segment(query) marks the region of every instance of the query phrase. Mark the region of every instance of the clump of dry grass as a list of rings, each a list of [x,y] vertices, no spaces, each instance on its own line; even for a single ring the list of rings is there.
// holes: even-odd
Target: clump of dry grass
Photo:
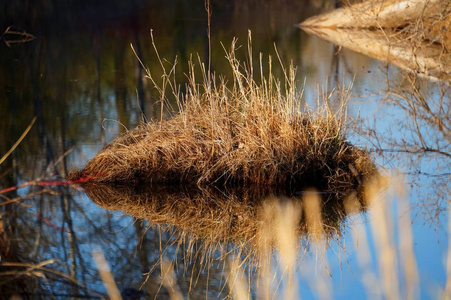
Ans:
[[[296,187],[315,186],[328,191],[341,192],[357,188],[365,178],[376,174],[376,169],[366,152],[351,145],[345,140],[344,123],[345,115],[343,106],[333,112],[325,102],[316,110],[302,106],[301,93],[296,86],[294,68],[286,69],[284,86],[270,74],[268,78],[264,78],[261,70],[261,84],[254,80],[253,67],[242,64],[235,58],[234,43],[227,57],[233,72],[233,86],[222,79],[218,84],[213,75],[211,81],[202,67],[203,82],[198,85],[192,63],[186,94],[180,95],[174,84],[170,84],[179,108],[179,114],[168,120],[161,120],[143,124],[112,141],[91,160],[82,171],[71,172],[70,178],[91,177],[90,181],[135,184],[148,182],[193,184],[202,186],[213,183],[219,185],[263,185]],[[165,87],[158,87],[162,94],[162,105],[165,98]],[[347,98],[344,92],[341,97]]]

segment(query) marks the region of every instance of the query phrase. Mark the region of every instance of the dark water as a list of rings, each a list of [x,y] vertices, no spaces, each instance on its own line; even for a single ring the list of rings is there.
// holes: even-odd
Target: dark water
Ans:
[[[0,190],[35,180],[62,180],[73,167],[82,167],[106,143],[128,128],[133,128],[144,119],[160,119],[158,97],[131,49],[130,43],[157,80],[162,76],[149,33],[152,28],[158,50],[169,68],[177,56],[176,79],[184,86],[190,56],[208,62],[207,16],[203,1],[176,0],[172,1],[135,1],[3,1],[0,8],[0,32],[9,28],[31,34],[36,38],[25,43],[23,34],[4,34],[0,43],[0,156],[7,152],[24,131],[33,118],[38,117],[30,132],[15,150],[0,166]],[[168,298],[174,292],[161,281],[162,261],[173,261],[177,286],[183,296],[193,298],[223,298],[228,294],[227,273],[232,255],[246,256],[247,244],[242,232],[237,231],[237,236],[216,234],[212,239],[210,231],[192,232],[194,227],[184,227],[177,223],[183,216],[171,215],[164,208],[171,201],[197,207],[196,197],[233,205],[235,199],[244,199],[243,192],[221,194],[224,200],[215,192],[193,195],[191,191],[149,192],[162,196],[154,200],[148,193],[134,199],[122,190],[108,194],[101,199],[130,199],[151,205],[136,207],[128,212],[125,205],[107,211],[105,201],[93,201],[81,190],[56,182],[48,186],[32,186],[0,194],[0,244],[2,264],[0,268],[0,298],[7,299],[16,292],[27,298],[106,297],[106,292],[93,259],[93,251],[102,250],[119,290],[142,288],[148,297]],[[244,1],[212,2],[211,45],[211,69],[218,74],[231,74],[222,44],[227,48],[235,36],[242,47],[237,53],[245,60],[248,30],[252,31],[254,61],[262,52],[265,63],[272,54],[274,75],[282,77],[283,73],[277,62],[275,44],[283,64],[297,66],[300,87],[305,82],[304,100],[314,105],[318,90],[332,91],[339,84],[354,82],[348,109],[349,118],[363,118],[358,130],[349,134],[351,142],[369,150],[379,148],[385,151],[371,152],[376,162],[389,173],[399,172],[398,179],[406,175],[407,202],[401,201],[399,195],[389,199],[394,242],[402,241],[403,231],[398,228],[398,221],[409,215],[413,220],[413,248],[418,269],[421,298],[435,298],[446,283],[447,231],[447,202],[449,198],[450,160],[450,138],[419,120],[417,127],[411,125],[412,116],[401,106],[384,102],[390,85],[407,86],[397,69],[306,35],[294,25],[335,5],[329,1]],[[305,298],[320,297],[312,283],[320,279],[329,284],[328,290],[334,298],[365,297],[367,291],[352,243],[352,229],[356,223],[368,231],[374,214],[370,211],[347,219],[343,211],[331,205],[329,215],[334,215],[335,233],[325,254],[318,260],[314,247],[303,247],[296,268],[298,293]],[[243,228],[242,218],[258,218],[261,202],[249,201],[255,204],[247,206],[235,221],[216,216],[217,223],[201,223],[207,228],[230,222],[230,228]],[[433,112],[442,99],[449,102],[446,85],[441,91],[435,83],[421,82],[421,88],[428,97]],[[394,151],[404,142],[410,145],[424,144],[441,152]],[[378,277],[378,245],[370,241],[371,268]],[[253,279],[258,265],[249,262],[243,266]],[[246,199],[265,199],[267,194],[246,192]],[[439,111],[434,115],[448,116],[450,111]],[[252,295],[258,295],[258,287],[251,285]],[[198,206],[199,211],[208,213],[209,207]],[[418,139],[418,130],[424,134],[425,140]],[[407,284],[400,279],[401,292]],[[304,237],[300,244],[311,245]],[[221,212],[231,209],[218,205]],[[41,268],[30,268],[41,262]]]

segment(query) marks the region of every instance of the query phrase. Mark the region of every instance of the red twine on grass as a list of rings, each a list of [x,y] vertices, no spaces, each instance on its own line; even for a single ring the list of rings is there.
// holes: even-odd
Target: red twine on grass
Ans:
[[[95,177],[101,176],[101,173],[93,176],[82,176],[75,180],[68,180],[68,179],[48,181],[32,181],[28,182],[15,186],[7,188],[0,190],[0,195],[9,192],[25,187],[30,186],[57,186],[70,185],[82,183],[86,182]],[[37,213],[33,213],[46,224],[57,230],[64,231],[63,227],[58,226],[53,223],[48,219]],[[0,206],[15,202],[19,199],[16,198],[0,203]]]
[[[60,186],[77,184],[86,182],[92,179],[93,178],[101,176],[103,174],[96,174],[98,175],[86,176],[82,176],[79,178],[75,180],[70,180],[64,179],[64,180],[42,181],[32,181],[0,190],[0,194],[2,194],[16,190],[24,187],[31,186]]]

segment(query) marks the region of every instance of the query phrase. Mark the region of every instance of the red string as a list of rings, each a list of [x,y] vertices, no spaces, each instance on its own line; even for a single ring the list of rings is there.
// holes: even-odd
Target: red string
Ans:
[[[24,187],[31,186],[53,186],[70,185],[82,183],[86,182],[94,178],[101,176],[103,174],[96,174],[98,175],[84,176],[80,177],[79,179],[73,180],[66,180],[68,179],[49,181],[32,181],[0,190],[0,194],[1,194],[13,191]]]
[[[65,179],[61,180],[45,181],[32,181],[28,182],[15,186],[7,188],[0,190],[0,194],[6,193],[12,191],[25,187],[30,186],[48,186],[71,185],[86,182],[94,178],[103,175],[99,173],[99,174],[91,176],[83,176],[78,179],[74,180],[69,180]],[[57,226],[48,219],[37,213],[33,213],[46,224],[59,231],[64,231],[62,227]],[[0,203],[0,205],[8,204],[8,200],[7,202]]]

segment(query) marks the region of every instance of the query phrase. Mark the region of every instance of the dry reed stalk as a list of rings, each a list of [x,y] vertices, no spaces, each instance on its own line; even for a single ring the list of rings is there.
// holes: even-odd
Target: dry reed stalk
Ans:
[[[355,195],[350,195],[344,202],[346,213],[354,215],[354,221],[351,227],[351,233],[355,248],[359,267],[362,273],[362,282],[365,288],[367,299],[374,298],[376,295],[381,297],[380,293],[381,289],[380,285],[375,273],[372,269],[372,264],[371,253],[368,239],[365,231],[363,218],[357,213],[361,211],[360,203],[355,203]]]
[[[272,271],[271,260],[271,256],[273,240],[273,228],[269,225],[273,221],[272,214],[272,206],[273,202],[271,201],[269,205],[264,205],[261,216],[261,220],[257,229],[260,234],[258,235],[259,239],[257,242],[258,252],[261,255],[258,257],[259,273],[257,285],[258,289],[257,290],[259,299],[271,299],[271,277]]]
[[[284,86],[269,73],[269,80],[263,77],[259,85],[253,78],[253,71],[238,61],[235,56],[235,41],[227,55],[233,74],[233,87],[229,87],[224,79],[217,83],[214,77],[209,82],[205,67],[200,63],[203,82],[197,84],[194,64],[190,63],[189,83],[185,95],[178,94],[179,89],[169,79],[165,79],[162,87],[157,89],[162,93],[161,102],[170,102],[165,94],[170,89],[177,102],[179,113],[169,120],[162,120],[141,125],[114,140],[105,147],[80,171],[72,171],[69,178],[89,177],[91,181],[133,184],[153,182],[164,183],[183,183],[204,186],[212,183],[218,185],[267,185],[297,188],[305,186],[316,186],[321,190],[340,193],[359,188],[365,179],[377,173],[376,168],[365,151],[351,145],[345,139],[345,111],[344,106],[346,99],[342,99],[342,107],[333,112],[325,103],[318,102],[318,110],[302,106],[301,91],[296,88],[295,71],[292,67],[287,71]],[[164,71],[166,77],[173,73]],[[149,78],[156,84],[149,73]]]
[[[271,197],[263,204],[260,218],[256,219],[259,224],[256,235],[257,241],[256,246],[259,250],[257,261],[258,262],[259,280],[257,290],[260,299],[300,299],[297,289],[298,285],[296,278],[297,256],[299,248],[299,224],[301,221],[301,211],[302,203],[289,201],[288,199],[278,199],[275,197]],[[235,257],[231,263],[231,268],[229,276],[228,283],[233,296],[237,299],[247,299],[251,298],[250,284],[245,281],[244,271],[242,266],[244,262]],[[278,255],[277,263],[276,265],[278,270],[274,269],[272,262],[272,248]],[[280,278],[276,278],[277,271],[280,271]]]
[[[235,259],[230,259],[229,264],[229,272],[227,282],[230,291],[233,299],[241,300],[245,300],[250,299],[249,286],[245,278],[245,272],[241,266],[242,264],[238,258],[233,258]]]
[[[301,299],[298,293],[300,278],[297,268],[301,270],[304,274],[308,273],[308,283],[312,291],[321,299],[333,299],[333,292],[326,255],[327,244],[325,240],[327,224],[323,223],[322,201],[317,193],[311,192],[304,196],[303,202],[294,202],[273,198],[264,204],[258,235],[259,239],[257,245],[266,251],[259,252],[259,279],[256,289],[260,299]],[[299,244],[300,228],[306,229],[307,240],[313,241],[311,250],[312,258],[303,259],[299,252],[308,250]],[[238,295],[242,300],[250,297],[250,292],[243,289],[243,285],[235,286],[231,285],[233,295]],[[271,255],[273,248],[278,258],[272,264]],[[362,204],[352,204],[356,207]],[[306,223],[300,227],[299,223]],[[234,263],[240,262],[237,258]],[[359,210],[351,213],[361,212]],[[240,278],[244,278],[241,273]]]
[[[275,240],[280,258],[279,267],[283,272],[284,276],[286,279],[283,295],[284,299],[298,299],[299,297],[296,289],[297,285],[295,278],[295,273],[297,264],[298,242],[298,225],[300,221],[301,213],[300,205],[298,203],[288,202],[286,203],[279,203],[276,214],[275,225],[275,234],[276,232]]]
[[[398,209],[404,214],[399,218],[398,227],[401,233],[399,236],[399,253],[401,253],[400,258],[400,262],[403,268],[403,275],[405,287],[403,290],[404,294],[401,298],[408,299],[415,299],[417,294],[419,296],[419,278],[417,266],[417,262],[413,247],[412,222],[410,216],[410,206],[405,188],[405,184],[399,180],[391,180],[394,182],[395,192],[399,200],[398,203]]]
[[[92,255],[96,264],[97,268],[109,297],[113,300],[122,300],[122,297],[118,289],[108,264],[104,256],[102,251],[98,250],[93,251]]]
[[[417,262],[413,249],[413,243],[409,204],[405,194],[404,184],[394,178],[381,178],[367,185],[365,192],[365,199],[372,202],[367,204],[371,213],[370,218],[371,237],[375,246],[376,260],[378,264],[379,276],[373,270],[368,235],[365,229],[362,217],[354,213],[360,211],[360,203],[355,201],[351,195],[345,202],[345,207],[348,214],[355,214],[352,226],[352,236],[362,276],[362,280],[368,297],[374,297],[388,299],[414,299],[419,294]],[[393,221],[391,212],[393,203],[386,192],[381,193],[381,186],[387,187],[387,182],[390,182],[390,188],[394,190],[398,210],[401,214],[396,227]],[[395,240],[394,230],[397,230],[399,238]]]
[[[379,190],[376,184],[368,185],[365,191],[366,195],[366,199],[374,199],[372,202],[372,210],[373,216],[369,218],[375,244],[379,267],[381,285],[383,289],[384,296],[388,299],[400,299],[399,280],[399,274],[397,270],[398,262],[396,251],[396,245],[394,241],[393,233],[394,231],[392,214],[387,199],[379,194]]]
[[[177,285],[176,278],[174,271],[174,266],[171,261],[170,261],[166,259],[161,259],[161,277],[162,285],[168,290],[169,294],[171,300],[177,300],[184,299],[184,298],[180,290],[180,287]]]
[[[308,280],[309,284],[319,297],[321,299],[333,299],[333,291],[330,273],[328,273],[329,268],[326,254],[327,246],[327,242],[325,239],[326,235],[325,232],[327,224],[323,222],[323,217],[321,203],[321,199],[318,194],[313,191],[306,195],[303,205],[304,212],[310,239],[312,240],[312,252],[315,256],[314,271],[316,275],[313,279]]]
[[[0,158],[0,166],[6,159],[15,149],[22,141],[28,133],[32,127],[35,121],[36,121],[36,117],[34,117],[28,126],[23,133],[15,143],[6,154],[2,155],[4,156]]]
[[[15,45],[20,44],[34,40],[36,37],[33,35],[29,33],[24,30],[22,30],[13,26],[9,26],[0,36],[0,40],[1,40],[9,47],[11,47]]]

